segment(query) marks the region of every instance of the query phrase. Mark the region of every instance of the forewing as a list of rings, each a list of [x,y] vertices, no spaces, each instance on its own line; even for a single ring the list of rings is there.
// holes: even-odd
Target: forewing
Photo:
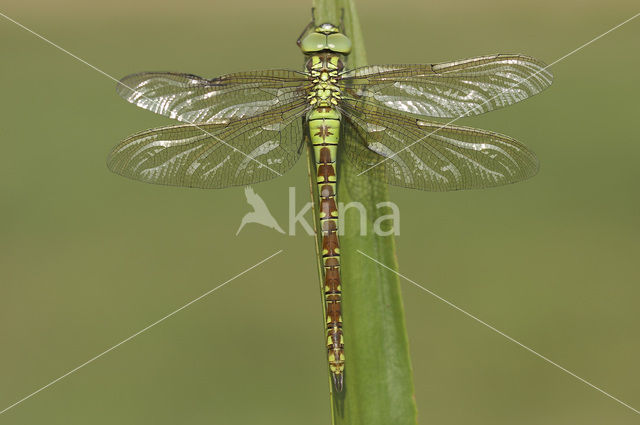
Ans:
[[[237,185],[247,185],[277,177],[290,169],[296,162],[301,152],[302,134],[302,115],[308,106],[302,102],[292,108],[283,108],[254,117],[208,124],[173,126],[149,130],[132,136],[120,143],[111,153],[108,159],[108,166],[111,171],[129,178],[155,184],[204,188],[220,188]]]
[[[552,83],[552,75],[546,68],[545,64],[533,58],[521,55],[493,55],[431,65],[377,65],[358,68],[342,74],[342,83],[346,100],[369,102],[392,109],[424,117],[450,118],[483,113],[515,103],[539,93]]]
[[[308,80],[305,74],[287,70],[266,70],[231,74],[208,80],[194,75],[175,73],[160,73],[156,72],[135,74],[124,77],[117,85],[117,93],[128,101],[144,109],[188,123],[211,123],[221,119],[239,119],[264,113],[271,109],[297,102],[305,96]]]
[[[528,148],[510,137],[496,133],[467,127],[454,126],[418,120],[382,110],[371,108],[358,109],[347,107],[344,111],[345,121],[344,144],[343,148],[347,158],[363,172],[374,173],[392,185],[431,191],[444,191],[492,187],[517,182],[532,177],[538,170],[538,159]]]

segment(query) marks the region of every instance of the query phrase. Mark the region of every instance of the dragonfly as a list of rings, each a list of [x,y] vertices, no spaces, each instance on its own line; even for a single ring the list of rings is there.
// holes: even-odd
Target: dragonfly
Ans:
[[[342,27],[329,23],[316,24],[312,19],[296,41],[306,59],[303,70],[273,69],[229,74],[209,79],[190,74],[166,72],[147,72],[125,76],[117,85],[118,95],[137,106],[182,122],[182,124],[147,130],[128,137],[113,149],[108,158],[108,169],[123,176],[148,183],[199,188],[219,188],[250,185],[280,176],[293,167],[306,144],[315,165],[315,179],[321,248],[319,260],[322,264],[328,366],[336,391],[342,391],[345,380],[345,346],[341,305],[342,291],[337,198],[339,161],[349,161],[356,169],[396,186],[429,191],[444,191],[492,187],[517,182],[532,177],[538,171],[538,160],[532,151],[511,137],[489,131],[438,122],[432,120],[477,115],[516,103],[540,92],[551,84],[552,76],[544,63],[531,57],[515,54],[500,54],[436,64],[373,65],[350,69],[345,66],[353,44]]]

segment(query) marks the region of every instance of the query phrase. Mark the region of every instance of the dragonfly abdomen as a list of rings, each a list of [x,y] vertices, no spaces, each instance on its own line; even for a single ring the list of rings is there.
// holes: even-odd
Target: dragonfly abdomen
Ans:
[[[317,186],[319,201],[319,213],[322,247],[322,261],[324,273],[324,296],[326,315],[326,331],[329,367],[332,374],[335,386],[338,391],[342,390],[345,358],[344,353],[344,343],[342,327],[341,301],[340,252],[338,234],[338,211],[336,197],[337,170],[336,161],[340,130],[340,115],[337,110],[329,106],[319,106],[311,110],[307,118],[316,166]]]

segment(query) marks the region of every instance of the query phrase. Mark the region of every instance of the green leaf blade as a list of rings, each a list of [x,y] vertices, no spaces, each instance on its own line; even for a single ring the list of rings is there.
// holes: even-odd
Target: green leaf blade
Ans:
[[[345,386],[343,391],[337,394],[330,384],[333,425],[412,425],[417,423],[413,384],[403,306],[400,292],[398,276],[366,257],[363,253],[397,271],[397,263],[393,236],[381,236],[374,233],[373,220],[384,210],[377,208],[380,203],[388,201],[387,187],[372,172],[358,176],[359,172],[345,159],[339,157],[338,182],[338,202],[344,206],[356,201],[364,206],[367,213],[366,234],[360,235],[360,213],[354,208],[341,211],[345,233],[340,237],[341,251],[341,274],[343,285],[343,313],[346,363],[345,368]],[[366,65],[366,52],[354,4],[351,0],[314,0],[316,23],[331,22],[338,25],[343,15],[345,31],[354,44],[346,66],[352,68]],[[310,164],[310,176],[314,177],[315,167]]]

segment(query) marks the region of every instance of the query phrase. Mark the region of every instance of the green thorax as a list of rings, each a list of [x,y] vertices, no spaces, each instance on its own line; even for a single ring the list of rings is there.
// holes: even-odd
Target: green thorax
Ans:
[[[327,52],[325,53],[315,54],[310,56],[306,64],[306,68],[312,80],[312,87],[309,93],[308,98],[311,105],[315,107],[333,107],[338,104],[341,97],[341,91],[337,83],[339,77],[339,73],[343,70],[344,66],[341,55]]]
[[[308,96],[309,102],[315,109],[322,108],[332,108],[337,105],[341,95],[341,90],[337,84],[340,74],[344,68],[342,57],[350,53],[352,44],[349,38],[344,35],[336,25],[325,23],[314,27],[310,24],[300,38],[298,44],[303,52],[308,58],[306,65],[306,70],[312,81],[312,87]],[[339,115],[335,117],[324,117],[337,119]]]

